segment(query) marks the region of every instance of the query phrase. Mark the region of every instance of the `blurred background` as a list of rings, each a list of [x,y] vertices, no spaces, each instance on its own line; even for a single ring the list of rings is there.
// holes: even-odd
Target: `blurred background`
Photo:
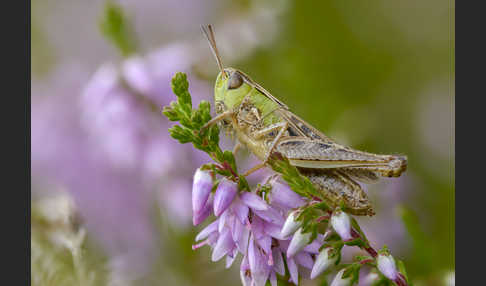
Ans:
[[[212,22],[224,64],[241,69],[289,106],[292,111],[338,142],[373,153],[406,154],[409,159],[408,171],[398,179],[386,179],[366,189],[377,213],[374,217],[359,217],[359,221],[375,249],[387,244],[394,256],[403,260],[415,285],[454,285],[455,266],[454,139],[454,2],[442,0],[417,1],[334,1],[246,0],[234,1],[210,0],[123,0],[117,1],[33,0],[31,17],[32,69],[31,141],[32,167],[32,285],[240,285],[238,262],[227,271],[223,262],[211,263],[209,247],[193,251],[191,245],[200,227],[192,227],[191,188],[193,171],[210,158],[188,145],[179,145],[169,137],[167,130],[171,125],[159,111],[175,98],[170,89],[170,80],[177,71],[187,72],[194,104],[203,99],[212,102],[212,87],[218,70],[199,25]],[[321,285],[322,281],[303,281],[303,285]],[[238,158],[243,162],[252,161],[251,155]],[[356,253],[351,249],[345,259]],[[229,150],[232,143],[224,142]]]

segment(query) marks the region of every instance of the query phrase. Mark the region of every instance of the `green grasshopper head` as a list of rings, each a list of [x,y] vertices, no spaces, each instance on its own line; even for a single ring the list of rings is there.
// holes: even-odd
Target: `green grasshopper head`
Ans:
[[[251,80],[243,73],[233,68],[224,68],[216,45],[213,29],[211,25],[205,26],[207,27],[201,26],[202,30],[206,37],[210,45],[211,50],[217,62],[220,72],[217,77],[215,85],[215,103],[218,104],[224,103],[224,109],[216,109],[218,113],[222,112],[225,109],[230,109],[241,104],[244,98],[250,91],[252,89]]]
[[[218,74],[215,85],[215,91],[214,98],[216,103],[222,102],[226,108],[230,109],[236,106],[240,105],[246,95],[251,91],[252,87],[249,83],[246,76],[241,72],[233,68],[226,68]]]

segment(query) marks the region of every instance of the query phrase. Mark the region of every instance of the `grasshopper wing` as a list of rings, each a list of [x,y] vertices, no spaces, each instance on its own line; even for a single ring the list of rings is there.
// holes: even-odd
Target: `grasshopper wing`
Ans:
[[[367,182],[376,181],[376,174],[387,177],[398,177],[406,168],[407,160],[405,156],[387,155],[380,155],[356,150],[339,144],[288,110],[283,108],[277,111],[289,124],[289,136],[282,138],[276,146],[276,151],[287,157],[294,166],[305,168],[315,168],[319,169],[330,168],[346,168],[346,170],[355,169],[349,175],[361,181]]]
[[[379,155],[351,149],[335,143],[303,137],[284,137],[277,145],[275,149],[289,160],[292,165],[303,168],[320,169],[348,168],[372,171],[387,177],[397,177],[406,169],[406,158],[402,156],[388,155]]]

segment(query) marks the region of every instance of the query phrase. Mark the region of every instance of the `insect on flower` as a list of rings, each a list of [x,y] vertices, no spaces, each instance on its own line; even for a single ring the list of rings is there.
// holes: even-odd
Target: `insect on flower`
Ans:
[[[339,144],[334,141],[291,112],[287,106],[242,72],[237,69],[223,66],[217,47],[212,26],[208,25],[202,29],[208,40],[213,54],[220,70],[216,80],[214,97],[217,116],[208,122],[203,128],[217,123],[236,136],[237,140],[259,158],[262,162],[245,173],[246,176],[265,166],[273,152],[278,153],[289,160],[290,164],[298,168],[299,172],[310,180],[316,189],[323,193],[323,197],[333,206],[344,205],[350,213],[357,215],[373,215],[374,212],[366,194],[357,181],[368,183],[376,182],[381,177],[398,177],[406,170],[407,162],[406,156],[398,155],[380,155],[357,150]]]

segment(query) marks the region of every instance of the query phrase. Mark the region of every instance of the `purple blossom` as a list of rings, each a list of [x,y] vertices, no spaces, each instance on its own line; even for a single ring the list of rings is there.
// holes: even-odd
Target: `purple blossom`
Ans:
[[[333,213],[331,217],[331,224],[334,229],[344,241],[348,241],[352,239],[351,230],[351,223],[349,215],[342,211],[338,210],[334,212]]]
[[[288,185],[275,181],[277,182],[273,182],[273,187],[272,191],[270,195],[270,202],[275,205],[282,207],[286,209],[296,208],[301,206],[305,204],[305,202],[303,198],[293,191],[292,191]]]
[[[225,178],[223,178],[218,185],[215,193],[214,204],[214,214],[219,217],[229,206],[233,200],[237,193],[238,189],[236,183],[230,181]]]
[[[243,202],[250,207],[255,210],[262,211],[268,210],[268,206],[263,199],[253,193],[248,192],[244,192],[240,197]]]
[[[310,244],[310,233],[301,235],[306,239],[299,239],[299,234],[283,238],[281,231],[285,221],[285,217],[290,209],[287,203],[276,206],[268,202],[261,196],[251,192],[238,193],[236,184],[223,178],[216,191],[214,201],[218,200],[220,205],[215,213],[218,218],[202,230],[196,237],[197,244],[193,246],[193,250],[208,244],[212,247],[212,261],[221,260],[226,254],[226,266],[231,265],[239,252],[244,256],[240,268],[240,276],[243,285],[264,285],[268,279],[272,285],[276,285],[277,274],[285,275],[285,264],[284,259],[286,259],[291,279],[294,283],[298,283],[300,268],[309,271],[314,267],[314,256],[324,241],[321,234]],[[280,183],[273,186],[271,192],[280,188],[284,185]],[[287,259],[288,252],[293,254]],[[304,198],[298,197],[304,202]]]
[[[377,257],[377,267],[380,272],[387,278],[393,281],[398,285],[406,285],[406,280],[403,274],[401,274],[398,270],[394,259],[393,256],[388,253],[388,250],[381,250]]]
[[[292,234],[298,229],[299,229],[302,223],[300,221],[296,221],[298,213],[296,212],[298,211],[294,211],[290,213],[289,214],[281,230],[281,236],[283,237],[287,237]]]
[[[338,255],[336,255],[331,247],[326,247],[321,251],[317,257],[314,265],[313,266],[310,278],[313,279],[329,268],[331,266],[335,264],[338,258]]]
[[[329,286],[350,286],[352,277],[351,276],[346,278],[344,278],[342,277],[346,269],[341,269],[336,275],[331,283],[331,285]]]
[[[197,213],[201,211],[206,204],[208,200],[213,184],[211,175],[209,172],[198,169],[195,173],[193,181],[192,196],[192,207],[193,213]]]
[[[207,201],[203,208],[198,212],[193,213],[193,225],[195,226],[199,224],[205,220],[211,213],[211,211],[213,207],[213,200],[211,196]]]
[[[299,228],[295,233],[290,242],[290,244],[287,251],[287,257],[290,258],[292,257],[299,252],[307,245],[311,242],[311,238],[312,234],[311,232],[303,233],[303,232],[302,228]]]

